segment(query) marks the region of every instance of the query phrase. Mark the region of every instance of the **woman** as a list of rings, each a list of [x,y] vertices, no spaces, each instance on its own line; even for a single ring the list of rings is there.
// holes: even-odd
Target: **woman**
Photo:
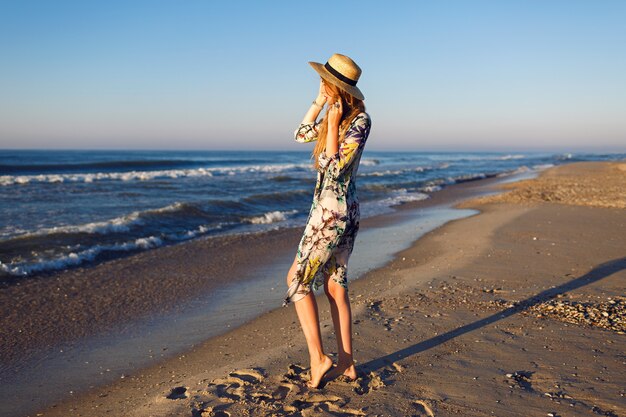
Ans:
[[[352,380],[357,377],[352,354],[351,310],[347,290],[347,265],[359,226],[359,205],[356,193],[356,175],[363,149],[370,130],[371,122],[363,103],[364,97],[356,85],[362,70],[347,56],[334,54],[325,65],[309,62],[321,77],[319,93],[295,133],[295,140],[303,143],[317,141],[313,154],[314,165],[317,170],[317,181],[312,205],[303,236],[299,244],[296,257],[287,275],[288,290],[283,305],[293,302],[308,345],[311,365],[309,387],[316,388],[329,370],[329,379],[342,375]],[[338,361],[332,372],[333,362],[324,352],[321,339],[317,305],[312,289],[319,289],[319,275],[323,276],[324,289],[329,300],[338,348]],[[315,121],[326,103],[328,111],[320,122]]]

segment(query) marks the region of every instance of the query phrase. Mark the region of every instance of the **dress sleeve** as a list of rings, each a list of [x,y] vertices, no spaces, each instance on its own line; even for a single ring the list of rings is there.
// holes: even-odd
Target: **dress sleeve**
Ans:
[[[365,145],[371,126],[371,122],[368,116],[358,116],[352,124],[346,133],[344,141],[340,145],[337,153],[329,157],[323,151],[319,156],[318,160],[320,169],[326,170],[326,175],[330,175],[332,178],[336,179],[343,175],[352,165],[357,156],[361,153]]]
[[[301,123],[299,127],[294,131],[294,137],[295,141],[302,143],[312,142],[317,140],[318,136],[318,128],[320,123],[316,122],[310,122],[308,123]]]

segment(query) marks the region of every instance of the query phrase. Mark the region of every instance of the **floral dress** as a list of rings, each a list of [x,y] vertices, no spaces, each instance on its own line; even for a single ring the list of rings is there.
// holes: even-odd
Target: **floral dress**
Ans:
[[[351,122],[345,135],[345,139],[340,145],[337,153],[329,157],[323,151],[318,158],[319,166],[313,200],[304,232],[298,247],[296,260],[297,264],[295,275],[283,301],[283,307],[292,302],[297,301],[307,295],[312,289],[317,290],[323,283],[319,276],[327,276],[347,289],[347,265],[359,227],[360,210],[356,191],[356,175],[361,157],[371,126],[370,116],[362,111]],[[296,142],[305,143],[317,140],[319,122],[311,122],[299,126],[294,133]]]

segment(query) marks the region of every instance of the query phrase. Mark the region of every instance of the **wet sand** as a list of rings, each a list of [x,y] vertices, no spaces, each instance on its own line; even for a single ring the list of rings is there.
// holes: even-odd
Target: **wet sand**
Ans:
[[[626,380],[624,373],[624,289],[626,261],[626,222],[620,194],[604,192],[626,184],[626,173],[619,163],[574,163],[550,169],[523,186],[547,191],[556,173],[569,173],[560,191],[574,195],[571,178],[602,178],[596,188],[599,204],[591,204],[589,194],[565,204],[546,198],[537,200],[522,193],[506,201],[489,201],[490,197],[462,203],[483,213],[452,222],[428,233],[388,264],[349,284],[353,306],[355,355],[360,377],[356,382],[328,381],[318,391],[305,388],[307,352],[293,307],[275,309],[240,327],[198,345],[183,354],[125,376],[116,383],[96,388],[40,412],[42,416],[114,416],[337,415],[463,415],[467,416],[554,415],[623,415]],[[162,308],[177,291],[197,292],[203,281],[191,272],[183,291],[176,282],[164,287],[168,291],[163,300],[144,300],[138,305]],[[103,265],[137,277],[133,285],[147,287],[160,276],[152,277],[127,260]],[[327,302],[322,294],[319,300],[325,347],[332,353],[336,351]],[[203,260],[162,256],[154,271],[203,263]],[[296,244],[300,234],[293,229],[266,247],[268,252]],[[570,317],[581,305],[587,316],[598,315],[598,320],[577,320]],[[213,247],[215,256],[224,256],[228,266],[228,251]],[[128,312],[117,312],[109,320],[114,322]],[[97,322],[98,308],[88,318]]]

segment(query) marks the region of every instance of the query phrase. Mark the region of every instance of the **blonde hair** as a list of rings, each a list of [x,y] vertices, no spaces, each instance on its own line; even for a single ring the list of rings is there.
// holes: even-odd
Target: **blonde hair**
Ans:
[[[338,144],[341,144],[345,139],[345,135],[350,123],[354,118],[358,114],[365,111],[365,106],[363,100],[358,99],[333,84],[322,79],[332,99],[337,98],[342,101],[343,113],[340,120],[339,129],[339,137]],[[326,150],[327,127],[328,109],[320,123],[318,130],[318,139],[312,154],[315,169],[318,169],[318,158],[320,154]]]

